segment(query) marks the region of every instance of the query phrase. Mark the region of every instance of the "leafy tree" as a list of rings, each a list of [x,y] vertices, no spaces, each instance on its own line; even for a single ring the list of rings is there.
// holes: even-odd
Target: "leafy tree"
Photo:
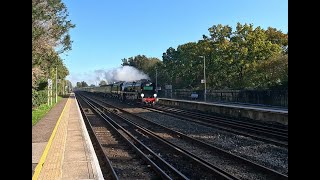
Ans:
[[[130,65],[127,59],[125,58],[121,59],[121,61],[124,62],[120,65],[125,66]]]
[[[67,87],[66,91],[69,92],[71,91],[73,87],[72,83],[68,80],[66,80],[66,89]]]
[[[138,55],[134,57],[131,57],[127,59],[126,58],[122,59],[122,66],[127,65],[132,66],[147,73],[148,73],[149,70],[154,67],[156,63],[160,61],[159,59],[155,58],[149,58],[144,55]]]
[[[154,81],[156,69],[158,73],[158,84],[171,84],[177,88],[182,88],[203,89],[204,86],[200,82],[204,75],[204,59],[199,56],[205,56],[205,65],[207,85],[207,89],[234,89],[257,88],[268,88],[276,86],[286,86],[288,77],[287,68],[288,60],[286,55],[288,54],[288,35],[270,26],[266,31],[259,26],[254,28],[253,24],[242,24],[238,23],[234,31],[229,25],[214,25],[208,29],[209,36],[203,35],[201,40],[197,42],[188,42],[177,47],[177,49],[170,47],[162,54],[162,61],[156,59],[148,58],[144,55],[140,55],[126,59],[122,59],[122,65],[128,65],[133,66],[147,73]]]
[[[88,84],[84,81],[80,82],[78,82],[76,83],[76,87],[88,87]]]
[[[99,86],[106,85],[107,85],[106,81],[105,80],[101,80],[99,84]]]
[[[267,36],[267,39],[273,43],[274,44],[279,44],[282,49],[283,54],[288,54],[288,33],[286,34],[282,33],[281,31],[276,29],[277,28],[268,27],[266,31],[265,32]]]
[[[82,87],[82,83],[81,82],[77,82],[76,85],[76,87]]]
[[[231,28],[228,26],[217,25],[209,28],[210,36],[210,41],[214,44],[216,44],[214,50],[216,54],[215,58],[217,62],[215,65],[219,67],[219,71],[216,75],[225,82],[216,83],[221,88],[226,87],[231,88],[242,89],[246,87],[245,76],[248,69],[254,68],[255,64],[259,61],[263,61],[267,60],[272,57],[279,56],[281,53],[281,45],[273,43],[269,40],[265,30],[261,29],[261,26],[254,29],[252,24],[243,24],[237,23],[236,29],[233,33]]]
[[[166,69],[166,75],[168,78],[165,84],[174,84],[178,73],[178,71],[176,71],[176,65],[178,57],[178,53],[174,48],[170,47],[165,51],[167,52],[163,53],[162,57],[165,69]]]
[[[283,55],[279,56],[270,58],[268,61],[263,61],[256,65],[257,66],[253,69],[248,70],[248,74],[247,79],[248,83],[247,87],[249,88],[256,89],[265,89],[270,87],[274,87],[278,86],[287,87],[288,83],[288,55]]]
[[[135,67],[136,68],[139,70],[140,70],[149,75],[150,78],[154,81],[155,81],[155,73],[157,66],[157,64],[161,62],[158,58],[154,58],[154,57],[149,58],[144,55],[138,55],[136,56],[127,58],[129,59],[123,58],[122,61],[122,66],[126,66],[126,65]]]
[[[69,73],[67,68],[63,65],[62,60],[58,55],[65,52],[71,50],[71,46],[72,42],[70,38],[69,31],[70,29],[75,27],[68,18],[68,14],[66,6],[59,0],[32,0],[32,84],[33,94],[36,94],[37,90],[43,89],[44,82],[46,82],[48,78],[52,79],[56,78],[55,68],[57,68],[58,79],[61,79],[61,81],[58,85],[59,92],[63,92],[62,91],[66,82],[64,79]]]
[[[81,87],[88,87],[88,84],[84,81],[81,82]]]
[[[42,54],[46,52],[50,54],[50,49],[53,47],[58,49],[57,51],[59,54],[65,52],[63,51],[71,50],[71,44],[72,42],[68,33],[70,28],[74,28],[76,26],[69,21],[71,20],[67,20],[68,16],[67,8],[66,8],[65,4],[60,1],[62,0],[32,0],[32,45],[33,55],[38,55],[38,53]]]
[[[33,89],[38,87],[38,84],[37,84],[42,77],[43,79],[43,76],[44,72],[42,71],[40,67],[35,67],[33,68],[32,69],[32,87]]]
[[[198,51],[198,44],[193,42],[192,42],[181,45],[180,44],[177,48],[177,53],[179,57],[176,62],[177,70],[177,75],[176,79],[178,80],[176,86],[179,87],[184,87],[195,88],[199,83],[202,78],[203,80],[203,73],[202,73],[202,77],[200,72],[204,72],[203,71],[202,60],[199,56],[200,55]]]

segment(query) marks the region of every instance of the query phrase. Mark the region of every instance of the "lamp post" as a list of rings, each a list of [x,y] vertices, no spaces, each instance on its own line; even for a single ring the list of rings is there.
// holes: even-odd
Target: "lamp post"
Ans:
[[[204,59],[204,87],[205,85],[204,92],[204,100],[206,103],[206,81],[205,68],[205,56],[198,56]]]
[[[56,98],[56,104],[57,102],[57,85],[58,81],[57,76],[57,65],[56,67],[56,96],[55,100]]]
[[[157,79],[157,67],[156,70],[156,94],[158,94]]]

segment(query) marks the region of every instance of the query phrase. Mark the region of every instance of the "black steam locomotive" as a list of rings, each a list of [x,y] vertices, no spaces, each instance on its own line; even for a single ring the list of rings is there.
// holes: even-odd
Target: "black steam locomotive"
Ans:
[[[157,96],[156,85],[149,80],[145,79],[140,79],[142,80],[132,81],[122,81],[116,82],[112,84],[105,85],[98,87],[88,87],[82,88],[82,90],[95,93],[101,93],[105,96],[119,99],[119,100],[124,102],[128,101],[150,105],[154,105],[157,101]]]

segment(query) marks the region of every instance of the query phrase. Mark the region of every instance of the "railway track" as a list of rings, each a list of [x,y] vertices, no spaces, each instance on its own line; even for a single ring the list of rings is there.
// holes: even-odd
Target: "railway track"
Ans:
[[[131,123],[144,128],[155,133],[157,136],[162,137],[167,141],[172,144],[180,148],[188,154],[199,158],[199,161],[203,162],[223,173],[230,172],[234,174],[235,178],[254,179],[287,179],[287,176],[269,168],[265,167],[241,157],[230,153],[219,148],[208,144],[204,142],[195,139],[181,133],[177,132],[155,123],[135,115],[129,114],[127,112],[120,109],[114,110],[117,107],[113,107],[99,100],[99,103],[103,103],[103,106],[109,106],[102,108],[107,112],[110,117],[115,116],[119,116],[124,118],[131,119]],[[116,113],[112,113],[113,110]]]
[[[177,169],[184,177],[183,179],[240,179],[226,172],[224,172],[213,166],[207,164],[199,159],[199,158],[188,153],[184,150],[168,142],[164,139],[158,136],[149,130],[135,124],[131,122],[127,119],[120,116],[114,115],[113,111],[107,112],[108,110],[102,107],[101,104],[91,99],[89,99],[92,104],[97,107],[100,106],[101,115],[108,117],[109,121],[114,125],[118,126],[118,128],[122,128],[134,137],[135,137],[146,146],[152,150],[156,155],[160,156],[166,162]],[[180,177],[173,177],[173,179],[181,179]]]
[[[174,168],[164,163],[157,163],[164,167],[161,168],[153,162],[158,160],[161,161],[161,158],[145,147],[138,140],[123,129],[113,125],[110,120],[102,116],[102,112],[90,102],[80,97],[78,101],[82,112],[85,116],[91,132],[93,132],[95,141],[98,143],[98,151],[100,151],[99,161],[102,165],[102,167],[107,167],[103,171],[106,179],[132,179],[130,178],[139,179],[172,179],[171,177],[182,179],[188,179],[180,173]]]
[[[201,113],[193,112],[169,107],[161,106],[155,107],[142,107],[151,111],[157,112],[178,118],[208,126],[215,128],[233,133],[242,135],[258,140],[270,143],[281,146],[288,147],[288,133],[287,129],[251,122],[246,122],[238,120],[227,118],[223,118],[205,114]]]

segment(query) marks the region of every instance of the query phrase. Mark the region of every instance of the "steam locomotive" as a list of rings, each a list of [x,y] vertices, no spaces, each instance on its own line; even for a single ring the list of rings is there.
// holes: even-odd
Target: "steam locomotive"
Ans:
[[[149,80],[145,79],[140,79],[142,80],[132,81],[121,81],[113,83],[114,84],[103,85],[99,87],[86,87],[81,89],[84,91],[96,93],[99,93],[107,97],[116,98],[124,102],[128,101],[137,103],[141,103],[147,105],[153,105],[158,101],[157,96],[156,85]]]

